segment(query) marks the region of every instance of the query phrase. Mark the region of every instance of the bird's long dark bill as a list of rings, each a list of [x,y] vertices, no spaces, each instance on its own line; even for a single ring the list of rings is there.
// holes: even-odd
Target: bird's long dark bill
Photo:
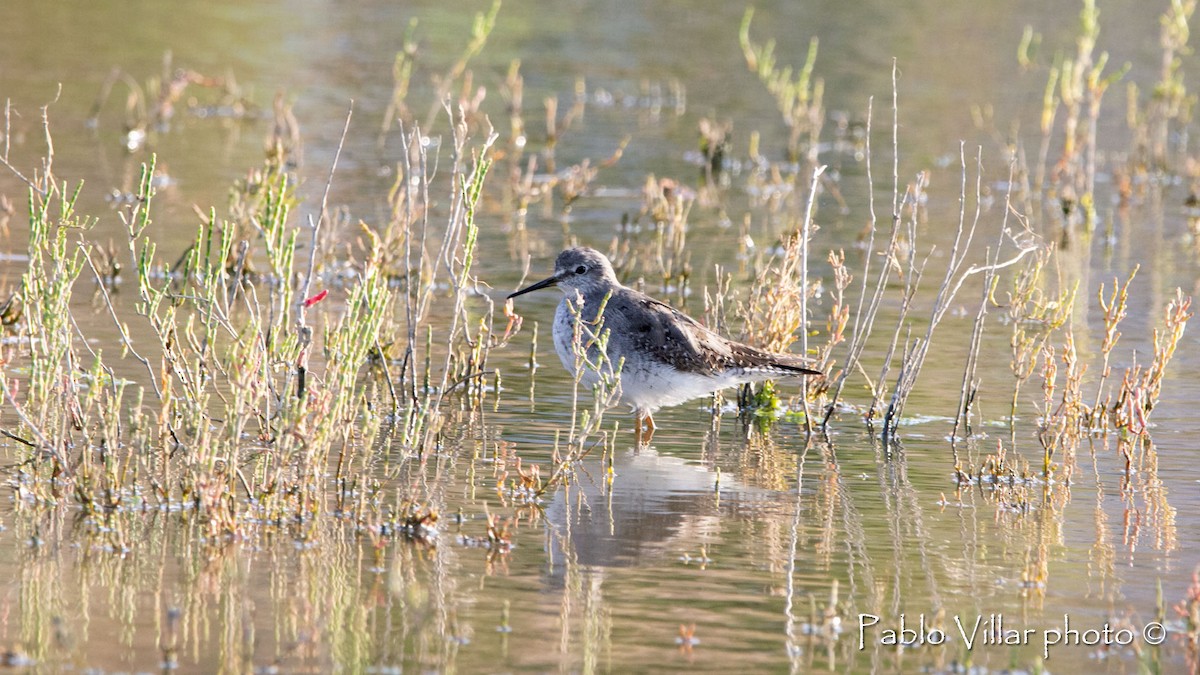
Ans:
[[[557,277],[553,276],[514,292],[508,296],[509,299],[537,290],[556,285],[559,282]]]

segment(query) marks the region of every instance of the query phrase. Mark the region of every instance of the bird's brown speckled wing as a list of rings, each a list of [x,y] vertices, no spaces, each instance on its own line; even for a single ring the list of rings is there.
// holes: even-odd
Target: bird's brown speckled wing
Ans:
[[[713,375],[733,369],[778,370],[781,375],[820,374],[807,359],[795,355],[774,354],[724,338],[672,307],[632,289],[624,288],[610,299],[606,314],[613,313],[622,317],[629,325],[615,329],[626,331],[635,349],[646,354],[656,353],[662,361],[681,371],[705,375]]]

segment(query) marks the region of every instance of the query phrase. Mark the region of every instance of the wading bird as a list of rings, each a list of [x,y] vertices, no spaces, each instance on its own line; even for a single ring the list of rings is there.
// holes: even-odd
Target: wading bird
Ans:
[[[576,373],[578,349],[590,349],[589,361],[597,363],[596,341],[587,335],[599,336],[605,328],[609,331],[606,349],[607,360],[614,370],[620,363],[620,400],[632,406],[637,416],[636,437],[639,444],[648,443],[656,428],[652,416],[660,407],[676,405],[728,387],[782,377],[820,375],[812,360],[795,355],[772,353],[722,337],[676,309],[645,294],[620,284],[608,258],[592,248],[580,247],[563,250],[556,259],[553,275],[508,295],[509,300],[529,292],[556,285],[565,293],[555,312],[553,335],[556,352],[567,370]],[[593,387],[600,381],[600,370],[581,366],[582,381]],[[590,331],[576,331],[578,321],[588,322]],[[582,347],[576,347],[576,335],[581,335]]]

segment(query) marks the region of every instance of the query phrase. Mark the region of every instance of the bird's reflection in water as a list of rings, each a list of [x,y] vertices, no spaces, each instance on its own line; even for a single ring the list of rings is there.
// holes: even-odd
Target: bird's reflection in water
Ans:
[[[782,504],[788,500],[787,493],[746,484],[728,473],[720,473],[710,459],[719,454],[714,429],[705,436],[703,454],[707,466],[652,448],[618,450],[614,458],[615,480],[609,485],[601,460],[585,460],[569,485],[558,490],[545,511],[548,527],[552,577],[561,577],[566,564],[575,564],[587,567],[642,567],[700,550],[719,538],[724,519],[748,510],[757,510],[765,502]]]

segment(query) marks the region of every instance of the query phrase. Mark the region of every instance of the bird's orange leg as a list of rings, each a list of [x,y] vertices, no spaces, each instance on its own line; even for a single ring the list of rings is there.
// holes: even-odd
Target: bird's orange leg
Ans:
[[[635,413],[635,435],[637,446],[639,448],[648,446],[654,434],[656,427],[650,414],[637,411]]]

